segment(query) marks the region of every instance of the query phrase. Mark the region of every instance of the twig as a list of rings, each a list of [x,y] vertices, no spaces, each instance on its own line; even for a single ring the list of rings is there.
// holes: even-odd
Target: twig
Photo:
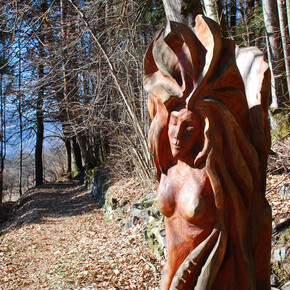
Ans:
[[[266,195],[267,195],[273,190],[279,186],[280,184],[284,183],[285,179],[288,178],[289,174],[288,174],[286,175],[285,175],[283,179],[275,185],[273,185],[275,186],[271,188],[266,191]]]
[[[158,274],[158,272],[155,266],[150,262],[143,257],[141,255],[140,258],[142,260],[150,266],[151,266],[151,267],[154,271],[155,276],[159,275]]]

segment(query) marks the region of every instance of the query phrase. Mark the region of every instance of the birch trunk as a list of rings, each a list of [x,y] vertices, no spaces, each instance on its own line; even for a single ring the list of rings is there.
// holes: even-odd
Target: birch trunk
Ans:
[[[283,70],[284,64],[281,65],[281,61],[283,58],[282,45],[280,32],[279,25],[278,15],[277,2],[272,0],[263,0],[263,10],[264,20],[266,32],[266,37],[268,48],[268,61],[271,62],[270,69],[271,67],[271,84],[272,98],[272,102],[271,106],[275,108],[283,106],[283,93]]]
[[[283,3],[282,0],[277,0],[279,17],[280,27],[282,42],[284,58],[285,68],[286,72],[286,76],[288,92],[286,95],[286,99],[288,94],[288,98],[289,101],[290,81],[290,45],[288,29],[287,25],[287,21],[286,8]]]
[[[217,1],[215,0],[204,0],[204,5],[206,16],[214,20],[215,21],[220,24],[220,22],[218,10]]]
[[[180,0],[163,0],[163,3],[167,20],[177,21],[178,22],[183,23],[189,26],[194,26],[195,19],[196,15],[200,14],[204,14],[202,12],[202,6],[200,2],[201,1],[190,0],[192,1]]]
[[[288,24],[287,22],[288,26],[288,34],[290,37],[290,0],[286,0],[286,4],[287,18]]]

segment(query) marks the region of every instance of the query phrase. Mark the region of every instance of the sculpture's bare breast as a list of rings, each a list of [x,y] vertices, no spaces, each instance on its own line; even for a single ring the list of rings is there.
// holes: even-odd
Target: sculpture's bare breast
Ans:
[[[179,214],[190,224],[199,225],[205,225],[212,221],[211,216],[215,214],[208,214],[214,207],[214,202],[210,185],[204,170],[196,169],[189,167],[189,165],[185,175],[181,175],[179,172],[178,164],[168,170],[168,175],[162,174],[158,191],[157,202],[157,206],[161,213],[168,218],[174,218],[174,215]]]
[[[168,281],[162,282],[170,284],[171,280],[179,266],[189,253],[201,243],[211,232],[215,222],[215,209],[213,196],[210,184],[204,169],[197,169],[187,166],[185,175],[181,175],[179,171],[178,164],[168,170],[168,175],[162,174],[158,191],[157,202],[157,206],[161,213],[166,216],[166,229],[168,237],[175,237],[167,240],[168,258]]]

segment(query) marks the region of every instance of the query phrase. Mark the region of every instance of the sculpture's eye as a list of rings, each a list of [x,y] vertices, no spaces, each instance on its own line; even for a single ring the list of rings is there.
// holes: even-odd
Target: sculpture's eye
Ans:
[[[178,121],[176,117],[171,116],[170,120],[170,124],[173,125],[177,125],[178,123]]]

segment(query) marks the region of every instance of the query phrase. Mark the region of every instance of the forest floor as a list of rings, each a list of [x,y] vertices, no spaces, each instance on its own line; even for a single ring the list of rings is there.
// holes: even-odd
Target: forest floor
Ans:
[[[152,254],[148,245],[143,238],[143,227],[140,223],[126,230],[115,220],[109,220],[104,210],[98,207],[90,192],[73,180],[52,184],[47,184],[30,190],[22,201],[24,205],[19,207],[10,221],[2,225],[2,235],[0,239],[0,289],[122,289],[157,289],[160,280],[161,264]]]
[[[0,225],[0,289],[128,289],[158,289],[162,268],[164,261],[157,260],[153,255],[143,236],[145,225],[140,221],[129,229],[125,230],[117,216],[110,220],[104,209],[100,207],[86,188],[73,180],[64,179],[56,183],[44,185],[30,189],[21,199],[9,220]],[[277,288],[289,280],[289,255],[290,241],[289,214],[290,210],[289,169],[289,150],[290,140],[289,135],[286,141],[273,144],[273,151],[269,160],[266,196],[272,207],[273,219],[272,252],[272,275],[277,276]],[[127,199],[132,201],[153,188],[142,188],[137,179],[131,178],[121,180],[114,185]],[[284,261],[273,260],[273,253],[279,251],[285,247],[288,254]]]

